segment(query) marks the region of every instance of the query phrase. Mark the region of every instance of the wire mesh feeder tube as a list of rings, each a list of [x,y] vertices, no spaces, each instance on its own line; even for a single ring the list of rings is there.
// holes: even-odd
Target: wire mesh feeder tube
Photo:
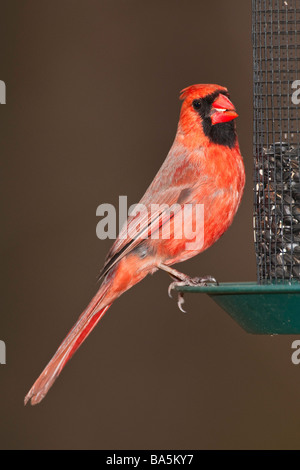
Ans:
[[[258,283],[225,283],[218,286],[190,287],[178,287],[179,292],[195,292],[209,295],[235,321],[247,332],[257,334],[300,334],[300,184],[299,180],[300,146],[299,112],[300,108],[300,60],[299,56],[300,40],[300,0],[252,0],[253,16],[254,105],[254,226]]]
[[[253,18],[254,105],[254,228],[258,283],[300,281],[300,182],[299,178],[300,160],[300,130],[299,121],[300,99],[300,60],[299,56],[300,38],[300,0],[252,0]]]

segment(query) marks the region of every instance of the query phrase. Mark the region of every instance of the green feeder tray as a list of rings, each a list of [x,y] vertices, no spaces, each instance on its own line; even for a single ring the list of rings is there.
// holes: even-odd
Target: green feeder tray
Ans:
[[[270,284],[260,285],[254,283],[223,283],[219,285],[210,285],[203,287],[181,287],[176,289],[183,293],[203,293],[207,294],[221,307],[248,333],[259,335],[296,335],[300,334],[300,283],[286,284]]]

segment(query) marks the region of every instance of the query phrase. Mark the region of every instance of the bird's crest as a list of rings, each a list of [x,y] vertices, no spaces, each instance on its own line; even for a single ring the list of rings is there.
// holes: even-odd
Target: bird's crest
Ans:
[[[180,100],[184,100],[188,97],[190,96],[194,96],[198,98],[201,98],[207,96],[216,92],[217,91],[222,91],[227,92],[228,90],[224,87],[214,84],[195,84],[197,85],[192,85],[182,90],[180,94]]]

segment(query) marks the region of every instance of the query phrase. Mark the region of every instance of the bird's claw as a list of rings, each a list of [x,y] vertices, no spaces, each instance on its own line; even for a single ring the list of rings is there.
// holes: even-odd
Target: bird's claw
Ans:
[[[214,284],[219,285],[218,281],[213,277],[211,276],[207,276],[206,277],[202,277],[190,278],[188,276],[185,280],[181,281],[175,281],[170,284],[168,290],[168,294],[171,299],[172,297],[172,291],[178,288],[183,287],[189,287],[196,286],[203,287],[208,285],[209,284]],[[180,292],[178,292],[178,302],[177,300],[178,307],[183,313],[187,313],[186,312],[183,308],[184,300],[184,293]]]

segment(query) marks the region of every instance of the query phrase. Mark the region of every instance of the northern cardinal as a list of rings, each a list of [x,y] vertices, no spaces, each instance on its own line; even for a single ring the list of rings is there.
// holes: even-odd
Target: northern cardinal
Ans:
[[[244,166],[239,147],[234,120],[238,115],[230,99],[226,88],[216,85],[192,85],[181,92],[182,107],[175,140],[165,161],[140,202],[149,210],[148,215],[139,218],[139,234],[134,237],[127,235],[139,214],[129,217],[127,223],[120,233],[107,256],[101,275],[104,279],[98,291],[67,336],[55,354],[25,397],[25,405],[30,399],[32,405],[39,403],[45,396],[66,364],[116,299],[123,293],[139,282],[147,275],[160,269],[165,271],[181,285],[205,284],[209,282],[216,282],[213,277],[191,279],[170,266],[176,263],[181,262],[205,250],[218,240],[231,224],[240,203],[245,183],[245,175]],[[150,210],[153,204],[171,206],[176,203],[182,212],[185,204],[195,206],[200,203],[204,208],[204,226],[200,227],[204,232],[204,239],[202,244],[191,249],[187,248],[189,240],[184,236],[176,237],[177,225],[173,224],[169,239],[144,237],[145,233],[158,233],[169,218],[169,213],[167,209]],[[179,300],[179,306],[182,307],[182,296]],[[171,290],[177,284],[171,283]],[[191,221],[194,214],[192,210]]]

